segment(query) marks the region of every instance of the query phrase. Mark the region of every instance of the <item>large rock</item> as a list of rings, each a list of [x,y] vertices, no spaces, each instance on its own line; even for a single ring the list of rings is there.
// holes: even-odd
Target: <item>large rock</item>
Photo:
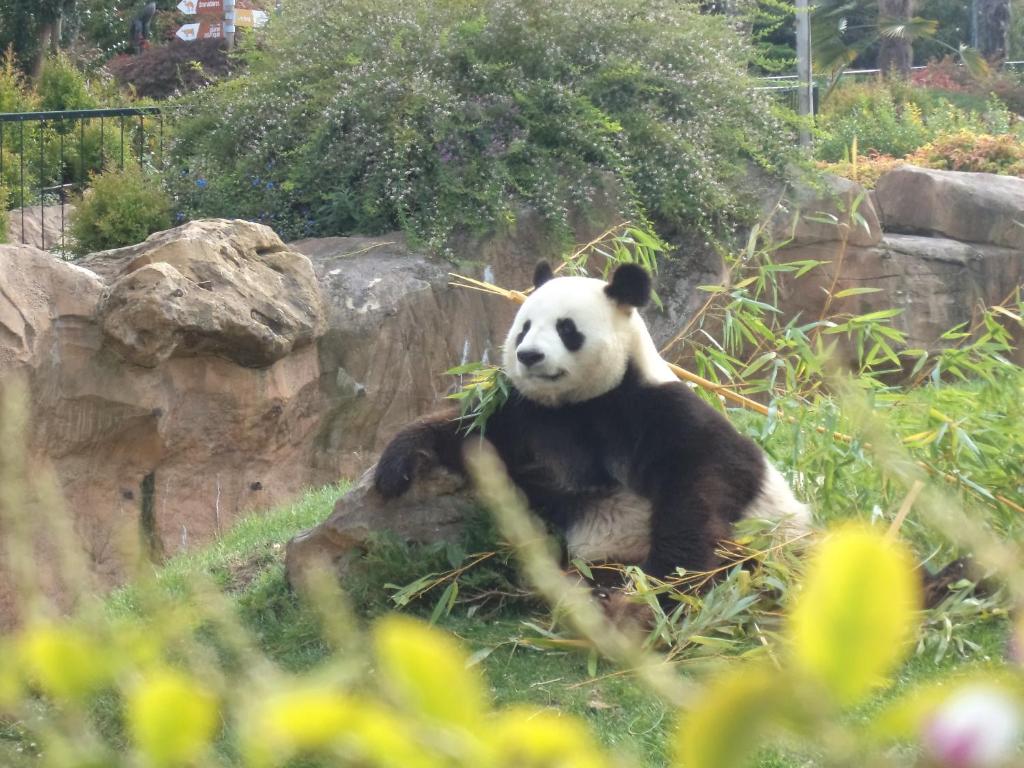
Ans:
[[[812,182],[800,182],[786,190],[781,199],[764,201],[771,205],[769,228],[775,242],[790,241],[792,245],[803,245],[841,241],[845,235],[849,246],[872,246],[878,244],[882,236],[880,222],[872,198],[860,184],[845,178],[826,173]]]
[[[1003,301],[1009,293],[1024,282],[1024,259],[1018,250],[994,246],[970,244],[943,238],[888,234],[877,246],[864,248],[849,247],[841,261],[841,273],[835,285],[836,292],[857,287],[878,288],[878,292],[853,295],[832,301],[829,314],[860,314],[892,308],[902,309],[903,313],[892,321],[893,326],[907,333],[907,346],[935,351],[943,346],[941,335],[958,324],[972,321],[978,305],[989,306]],[[832,285],[836,268],[840,263],[838,248],[810,245],[784,249],[777,254],[777,260],[817,259],[828,263],[797,280],[783,280],[779,306],[788,317],[799,312],[808,321],[819,317],[824,306],[825,292]],[[853,349],[847,348],[842,351],[852,363]]]
[[[147,268],[117,252],[88,260],[108,278],[28,246],[0,246],[0,397],[12,390],[11,381],[25,381],[29,394],[26,450],[33,478],[53,474],[88,563],[102,585],[120,583],[130,571],[140,541],[146,541],[154,557],[168,556],[219,535],[243,513],[288,501],[305,488],[338,480],[339,464],[317,449],[323,414],[331,410],[321,387],[321,369],[314,337],[325,318],[309,312],[305,330],[292,334],[291,352],[279,359],[257,358],[260,368],[241,365],[226,354],[177,352],[149,367],[122,358],[123,347],[112,344],[103,323],[112,285]],[[308,305],[312,269],[305,257],[282,247],[275,237],[266,263],[280,267],[265,275],[280,293],[273,300],[284,318]],[[177,272],[190,280],[215,279],[229,267],[212,259],[204,246],[171,248]],[[226,265],[236,261],[244,284],[258,272],[244,262],[260,258],[245,246],[254,242],[241,233],[236,244],[222,243]],[[214,222],[212,231],[263,232],[238,223]],[[0,614],[12,589],[0,572]],[[188,258],[192,252],[201,256],[193,265]],[[53,592],[67,591],[57,580]]]
[[[286,570],[290,584],[301,584],[304,576],[316,567],[327,567],[344,577],[354,560],[364,552],[373,534],[387,532],[403,541],[422,544],[456,540],[478,504],[470,490],[467,479],[435,465],[420,470],[415,482],[408,492],[397,499],[385,500],[373,489],[372,470],[367,471],[347,494],[337,501],[331,515],[321,523],[299,534],[289,541],[286,550]]]
[[[284,245],[270,227],[245,221],[199,220],[153,235],[141,244],[91,255],[81,263],[113,278],[98,307],[98,321],[109,344],[121,357],[134,364],[152,368],[173,356],[216,355],[249,367],[265,367],[279,361],[296,348],[307,345],[324,333],[325,321],[316,279],[308,259]]]
[[[449,287],[448,265],[409,248],[401,238],[332,238],[298,244],[313,261],[279,242],[266,228],[243,222],[205,221],[157,235],[137,246],[96,254],[73,265],[31,247],[0,246],[0,395],[15,378],[26,380],[29,396],[28,460],[38,473],[55,476],[86,558],[102,585],[118,584],[129,574],[143,540],[158,559],[213,539],[242,514],[287,501],[305,488],[359,475],[398,428],[436,405],[457,382],[442,372],[456,364],[483,358],[494,360],[516,306],[502,298]],[[537,257],[555,257],[556,247],[534,253],[525,236],[519,245],[491,246],[493,261],[463,266],[471,275],[523,288]],[[0,565],[0,621],[9,617],[14,592]],[[56,578],[47,590],[67,592]]]
[[[70,234],[66,231],[75,208],[72,204],[59,205],[31,206],[7,211],[8,220],[7,239],[9,243],[30,245],[45,250],[60,248],[69,250]]]
[[[967,242],[1024,249],[1024,179],[990,174],[936,170],[903,165],[888,172],[879,179],[875,195],[886,232],[939,236]]]

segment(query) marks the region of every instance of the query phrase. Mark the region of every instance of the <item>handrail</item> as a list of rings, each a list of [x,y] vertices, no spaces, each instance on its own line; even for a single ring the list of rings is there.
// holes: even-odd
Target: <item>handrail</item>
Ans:
[[[0,122],[47,121],[128,116],[157,115],[161,113],[161,107],[127,107],[125,108],[90,109],[51,111],[0,113]]]

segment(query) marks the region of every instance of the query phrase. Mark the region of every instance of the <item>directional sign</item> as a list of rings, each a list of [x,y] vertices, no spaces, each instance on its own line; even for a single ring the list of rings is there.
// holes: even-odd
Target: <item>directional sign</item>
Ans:
[[[180,12],[186,15],[220,15],[223,11],[223,0],[180,0],[177,7]]]
[[[223,37],[223,31],[221,22],[204,22],[196,22],[182,25],[176,32],[176,37],[185,41],[193,41],[199,39],[219,39]]]
[[[269,15],[266,11],[255,9],[237,7],[235,11],[235,25],[242,27],[251,27],[260,28],[266,25],[269,19]]]

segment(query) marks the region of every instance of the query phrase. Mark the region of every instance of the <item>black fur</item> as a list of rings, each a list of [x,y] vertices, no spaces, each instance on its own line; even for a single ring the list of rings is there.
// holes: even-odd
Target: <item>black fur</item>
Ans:
[[[575,352],[581,349],[585,340],[585,336],[578,329],[574,321],[570,318],[561,318],[556,323],[556,330],[565,347],[571,352]]]
[[[551,408],[539,405],[514,392],[505,405],[488,419],[486,435],[502,457],[514,482],[524,491],[534,512],[563,529],[591,500],[623,486],[651,501],[653,512],[651,550],[643,569],[657,577],[667,576],[677,567],[704,571],[717,565],[715,549],[762,487],[765,461],[755,444],[735,431],[726,419],[681,383],[643,385],[631,367],[618,388],[586,402]],[[431,453],[445,466],[463,472],[461,442],[478,438],[461,434],[459,422],[447,416],[423,420],[401,431],[385,450],[376,469],[376,487],[385,496],[398,496],[409,487],[417,462]]]
[[[614,271],[611,282],[605,288],[605,294],[620,304],[640,308],[647,304],[651,296],[651,279],[647,272],[637,264],[622,264]]]
[[[538,262],[535,268],[533,279],[534,288],[538,288],[549,280],[554,277],[554,273],[548,262],[543,260]]]
[[[518,346],[522,344],[522,340],[526,338],[526,336],[529,332],[529,321],[522,324],[522,329],[519,333],[519,335],[515,337],[515,345]]]

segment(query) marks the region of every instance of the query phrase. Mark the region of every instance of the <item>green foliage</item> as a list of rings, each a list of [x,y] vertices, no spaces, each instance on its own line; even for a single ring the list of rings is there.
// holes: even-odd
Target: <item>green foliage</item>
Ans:
[[[855,139],[862,152],[873,150],[879,153],[902,157],[926,142],[929,135],[918,106],[910,103],[897,104],[888,88],[882,85],[874,86],[855,86],[844,89],[835,95],[818,122],[819,136],[815,146],[815,154],[821,160],[835,162],[843,159]]]
[[[1024,141],[1014,135],[1006,134],[995,136],[961,131],[957,133],[942,135],[907,157],[909,162],[927,167],[958,171],[991,173],[1007,175],[1024,176]]]
[[[39,105],[42,110],[49,111],[88,109],[96,106],[96,102],[90,93],[85,78],[64,54],[59,54],[50,58],[45,62],[36,87],[39,98]]]
[[[78,255],[142,242],[150,233],[171,227],[170,209],[172,203],[155,178],[129,164],[122,170],[111,170],[94,177],[90,191],[85,195],[72,217],[70,231],[74,239],[73,251]]]
[[[873,83],[848,85],[837,89],[826,103],[818,121],[818,134],[814,155],[820,160],[831,162],[850,160],[849,151],[855,139],[861,154],[874,153],[902,158],[940,135],[966,130],[978,133],[1007,133],[1015,121],[1004,103],[992,94],[983,98],[967,97],[974,109],[959,108],[951,99],[957,95],[891,83]]]
[[[896,167],[907,162],[890,156],[874,153],[864,156],[860,156],[855,152],[851,151],[848,158],[835,163],[819,162],[818,167],[824,171],[856,181],[866,189],[874,189],[881,176]]]
[[[588,211],[610,187],[626,217],[654,222],[665,231],[690,229],[716,234],[750,212],[741,189],[748,159],[776,168],[788,150],[786,132],[744,74],[747,55],[725,19],[703,15],[680,3],[478,0],[465,3],[294,1],[268,29],[264,42],[248,51],[249,73],[205,91],[188,106],[180,122],[170,176],[180,208],[188,215],[239,215],[266,222],[287,237],[403,229],[418,240],[443,251],[456,235],[486,232],[511,224],[524,203],[539,211],[552,233],[566,234],[570,209]]]
[[[40,31],[53,24],[60,15],[73,9],[76,0],[0,0],[0,17],[4,22],[0,27],[0,48],[12,50],[21,68],[27,70],[42,56],[48,53],[40,49]]]

